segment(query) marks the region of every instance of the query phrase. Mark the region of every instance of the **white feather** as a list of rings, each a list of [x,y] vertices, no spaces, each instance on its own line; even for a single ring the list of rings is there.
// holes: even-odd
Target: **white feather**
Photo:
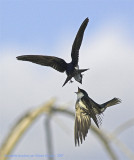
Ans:
[[[78,92],[80,93],[77,93],[77,100],[81,99],[84,95],[82,92]]]

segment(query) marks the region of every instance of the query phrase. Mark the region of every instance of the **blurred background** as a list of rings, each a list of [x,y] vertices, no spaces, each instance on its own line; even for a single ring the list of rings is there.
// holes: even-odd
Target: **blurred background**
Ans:
[[[101,129],[112,133],[119,126],[129,120],[134,118],[134,29],[134,1],[130,0],[79,0],[28,0],[0,0],[0,138],[0,146],[16,121],[27,111],[43,104],[53,97],[56,97],[56,106],[64,105],[68,109],[74,112],[75,110],[76,95],[74,94],[78,86],[87,91],[90,97],[100,104],[113,98],[117,97],[121,99],[122,103],[107,109],[105,112]],[[77,159],[108,160],[109,156],[98,139],[90,130],[86,139],[80,147],[75,147],[74,142],[74,119],[62,114],[57,114],[52,117],[51,125],[54,154],[63,154],[63,157],[56,159]],[[90,18],[85,32],[82,45],[80,51],[80,56],[79,64],[80,68],[90,68],[89,72],[85,72],[82,85],[76,82],[62,86],[67,76],[47,67],[40,66],[29,62],[16,61],[16,56],[29,54],[50,55],[60,57],[69,62],[71,61],[71,48],[77,32],[81,24],[86,17]],[[44,125],[45,116],[41,116],[32,126],[17,145],[12,154],[47,154],[46,141]],[[119,139],[127,146],[129,150],[134,151],[134,127],[130,127],[119,135]],[[119,159],[124,160],[129,159],[113,144],[113,148]],[[25,158],[18,158],[21,160]],[[44,159],[40,157],[39,159]]]

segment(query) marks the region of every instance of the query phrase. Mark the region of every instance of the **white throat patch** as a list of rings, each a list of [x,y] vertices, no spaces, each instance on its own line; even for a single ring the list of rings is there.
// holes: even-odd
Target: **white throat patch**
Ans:
[[[77,100],[81,99],[81,98],[85,95],[81,92],[77,94]]]

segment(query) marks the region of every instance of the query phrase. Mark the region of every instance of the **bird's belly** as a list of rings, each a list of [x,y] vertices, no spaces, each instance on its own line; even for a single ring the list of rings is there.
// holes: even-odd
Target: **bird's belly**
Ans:
[[[74,79],[79,82],[81,79],[80,74],[78,74],[74,76]]]
[[[80,108],[85,108],[83,109],[87,110],[87,107],[83,104],[81,100],[80,99],[79,104]]]

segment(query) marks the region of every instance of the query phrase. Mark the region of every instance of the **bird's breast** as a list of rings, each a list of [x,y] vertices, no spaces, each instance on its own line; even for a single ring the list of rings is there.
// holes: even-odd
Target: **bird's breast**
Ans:
[[[87,110],[89,110],[87,108],[81,100],[78,101],[78,106],[82,109],[83,108]]]

